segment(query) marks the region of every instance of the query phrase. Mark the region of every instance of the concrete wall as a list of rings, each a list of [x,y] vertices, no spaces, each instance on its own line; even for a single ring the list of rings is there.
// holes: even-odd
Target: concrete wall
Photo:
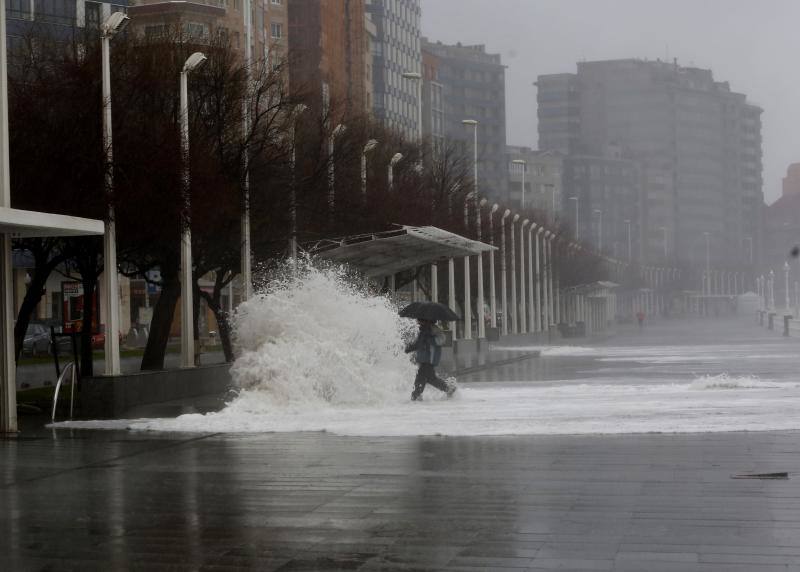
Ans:
[[[81,380],[80,390],[78,394],[79,414],[82,418],[96,419],[125,417],[127,412],[142,405],[162,403],[179,399],[222,394],[231,387],[230,364],[219,364],[187,369],[137,373],[112,377],[100,376]]]

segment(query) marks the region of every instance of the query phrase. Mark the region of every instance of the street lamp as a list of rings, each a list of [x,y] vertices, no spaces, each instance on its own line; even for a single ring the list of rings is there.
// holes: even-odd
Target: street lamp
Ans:
[[[478,252],[478,267],[477,271],[478,275],[478,303],[478,339],[485,339],[485,310],[484,279],[483,256],[482,252]],[[477,236],[478,241],[482,242],[482,232],[481,209],[489,202],[485,198],[480,200],[476,210]]]
[[[525,230],[530,221],[528,219],[524,219],[520,227],[520,305],[519,332],[524,334],[527,331],[526,326],[527,319],[526,300],[525,262]]]
[[[297,239],[298,231],[297,208],[297,192],[296,169],[296,123],[300,116],[306,111],[307,107],[305,104],[296,104],[292,110],[291,133],[291,144],[292,148],[291,155],[291,173],[292,177],[291,181],[290,198],[290,221],[291,225],[290,242],[290,256],[293,264],[295,264],[297,259]]]
[[[790,302],[789,284],[790,266],[787,260],[784,264],[785,284],[785,308],[786,308],[785,312],[789,312]]]
[[[367,202],[367,155],[377,146],[378,142],[376,139],[369,139],[364,146],[362,150],[361,163],[361,175],[362,197],[365,206]]]
[[[180,73],[180,125],[183,167],[182,186],[183,211],[182,216],[181,264],[181,365],[186,368],[195,366],[194,346],[192,260],[190,217],[191,204],[190,189],[189,140],[188,109],[188,75],[206,61],[206,56],[200,52],[195,52],[188,57]],[[116,331],[109,334],[116,337]]]
[[[624,221],[627,226],[627,242],[628,262],[631,262],[632,258],[632,251],[631,228],[631,219],[625,219]]]
[[[707,230],[704,233],[706,245],[706,270],[708,286],[708,290],[707,295],[711,295],[711,285],[710,262],[710,234]]]
[[[403,158],[403,154],[398,152],[399,153],[394,154],[390,161],[388,168],[388,180],[389,192],[393,191],[393,176],[394,166],[400,162]]]
[[[598,252],[602,254],[603,250],[603,246],[602,223],[602,214],[603,214],[601,209],[593,209],[593,213],[598,215],[599,219],[598,230]]]
[[[473,200],[477,203],[478,183],[478,139],[477,135],[478,121],[470,119],[462,119],[462,124],[473,128],[473,171]]]
[[[527,269],[528,267],[527,287],[528,325],[528,332],[532,333],[536,331],[535,319],[536,313],[536,307],[534,301],[534,251],[533,232],[538,226],[536,222],[532,222],[528,228],[528,236],[527,240],[528,248]]]
[[[516,334],[519,333],[518,327],[517,314],[518,309],[517,305],[516,286],[516,256],[515,233],[515,224],[520,218],[520,214],[515,214],[512,219],[510,228],[511,246],[511,304],[512,308],[511,313],[512,333]]]
[[[115,227],[115,217],[113,201],[113,156],[110,71],[110,41],[113,36],[123,30],[129,22],[129,17],[121,12],[114,12],[103,24],[101,33],[103,121],[103,143],[106,154],[106,167],[105,180],[108,199],[108,216],[105,222],[104,244],[104,283],[106,291],[105,309],[106,331],[104,347],[105,353],[105,375],[119,375],[121,371],[119,349],[120,312]]]
[[[514,164],[522,166],[522,175],[521,179],[522,183],[521,188],[521,209],[525,209],[525,179],[527,164],[525,160],[517,159],[511,161]]]
[[[543,268],[543,251],[541,250],[543,240],[541,237],[545,231],[544,227],[540,226],[536,232],[535,239],[535,255],[536,275],[535,294],[536,316],[537,331],[543,331],[543,308],[542,304],[543,298],[543,293],[542,286],[543,282],[541,273]]]
[[[418,114],[417,123],[418,141],[421,142],[423,137],[422,116],[422,89],[423,83],[421,73],[408,71],[401,74],[403,78],[416,82],[417,86],[417,110]]]
[[[496,311],[496,285],[495,272],[494,249],[491,249],[489,253],[490,263],[490,296],[491,328],[497,328]],[[493,220],[494,214],[499,208],[499,204],[493,204],[490,211],[489,218],[490,241],[490,245],[494,247],[494,233]]]
[[[347,129],[344,124],[338,124],[333,130],[329,138],[329,194],[328,201],[329,215],[331,222],[333,221],[335,205],[335,165],[334,161],[335,145],[336,138],[343,134]]]
[[[578,241],[580,240],[579,217],[579,197],[573,196],[568,199],[575,201],[575,240]]]
[[[509,209],[506,209],[501,219],[501,287],[502,291],[501,296],[501,309],[503,317],[502,322],[502,334],[508,335],[508,322],[507,299],[507,264],[506,243],[505,220],[510,216],[511,212]]]

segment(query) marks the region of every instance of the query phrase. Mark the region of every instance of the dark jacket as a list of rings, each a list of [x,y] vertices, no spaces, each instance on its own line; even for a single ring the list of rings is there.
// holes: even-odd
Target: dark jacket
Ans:
[[[419,364],[430,364],[436,367],[439,363],[441,358],[441,347],[445,342],[446,338],[444,332],[434,324],[433,326],[421,326],[416,340],[406,346],[405,353],[416,352],[415,360]]]

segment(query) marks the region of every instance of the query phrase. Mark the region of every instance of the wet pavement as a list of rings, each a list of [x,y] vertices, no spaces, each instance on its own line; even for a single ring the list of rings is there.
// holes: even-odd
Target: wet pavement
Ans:
[[[800,433],[790,432],[560,436],[443,437],[344,437],[323,433],[217,434],[170,434],[122,431],[50,430],[28,426],[18,437],[0,440],[0,570],[461,570],[800,571]],[[599,342],[608,352],[523,361],[473,375],[475,381],[510,380],[547,384],[603,378],[668,380],[676,372],[721,371],[783,379],[796,378],[800,340],[785,340],[746,323],[667,323]],[[636,346],[684,346],[647,359],[615,349]],[[788,471],[787,480],[733,479],[737,474]]]

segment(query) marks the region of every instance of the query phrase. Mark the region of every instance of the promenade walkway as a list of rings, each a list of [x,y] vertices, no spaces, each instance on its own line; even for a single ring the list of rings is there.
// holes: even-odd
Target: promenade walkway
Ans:
[[[631,571],[800,571],[800,435],[796,432],[555,436],[441,437],[345,437],[324,433],[220,434],[169,434],[121,431],[52,430],[30,427],[15,438],[0,439],[0,570],[608,570]],[[763,337],[775,353],[775,338],[755,329],[751,336],[720,322],[714,331],[717,345],[724,334],[751,347]],[[590,379],[602,365],[582,357],[571,368],[563,357],[565,375]],[[525,363],[554,380],[559,375],[528,360],[505,367],[523,378]],[[734,479],[738,474],[788,472],[787,480]],[[684,326],[673,324],[645,332],[656,339],[679,332]],[[787,356],[798,349],[797,343],[781,342]],[[683,338],[693,348],[702,341]]]

